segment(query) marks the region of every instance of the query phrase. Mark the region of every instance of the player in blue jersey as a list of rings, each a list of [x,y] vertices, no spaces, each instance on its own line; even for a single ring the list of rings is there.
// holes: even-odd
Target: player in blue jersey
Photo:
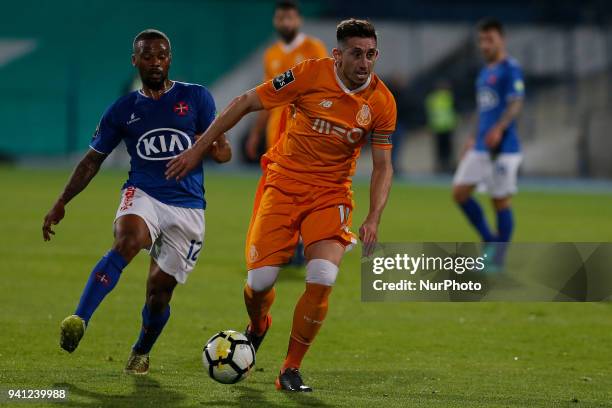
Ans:
[[[470,138],[453,180],[453,197],[468,219],[478,232],[483,242],[509,242],[512,235],[514,222],[511,207],[511,196],[517,192],[517,174],[522,158],[516,127],[516,119],[522,109],[524,94],[523,74],[517,62],[506,54],[503,25],[498,21],[490,18],[481,21],[478,26],[478,45],[486,64],[479,73],[476,83],[478,114],[478,128],[475,138]],[[497,231],[493,232],[489,227],[480,205],[471,195],[477,185],[485,186],[492,199],[497,219]]]
[[[98,171],[103,161],[122,140],[125,144],[132,161],[128,179],[123,186],[121,199],[114,223],[114,244],[93,268],[74,314],[66,318],[61,324],[60,346],[70,353],[76,349],[94,312],[104,298],[115,286],[124,268],[143,249],[149,250],[151,259],[146,291],[146,298],[142,313],[142,328],[137,341],[134,345],[125,370],[134,374],[147,374],[149,366],[149,353],[170,316],[170,300],[177,282],[184,283],[195,264],[203,244],[205,203],[202,165],[198,166],[179,182],[165,179],[166,162],[193,145],[196,136],[206,130],[216,115],[215,106],[212,96],[203,86],[168,80],[168,74],[172,58],[170,42],[167,36],[160,31],[149,29],[138,34],[133,43],[132,63],[138,70],[143,85],[141,89],[120,98],[106,110],[95,132],[88,152],[77,166],[64,190],[44,219],[43,236],[47,242],[54,233],[51,227],[61,221],[65,213],[65,205],[85,188]],[[224,138],[211,150],[211,155],[218,163],[231,159],[231,149]]]

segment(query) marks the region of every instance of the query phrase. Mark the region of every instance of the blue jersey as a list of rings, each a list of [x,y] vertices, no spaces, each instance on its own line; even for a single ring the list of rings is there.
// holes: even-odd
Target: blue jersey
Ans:
[[[123,139],[131,159],[128,179],[123,187],[135,186],[161,202],[173,206],[204,209],[206,205],[204,197],[203,169],[200,165],[180,181],[166,180],[165,173],[167,162],[190,147],[195,141],[194,136],[205,131],[212,122],[216,114],[214,101],[207,89],[199,85],[174,82],[171,88],[157,100],[151,99],[138,90],[120,98],[106,110],[93,137],[90,147],[103,154],[109,154]]]
[[[485,143],[485,137],[488,131],[498,122],[506,108],[509,101],[515,98],[522,98],[524,94],[524,85],[522,72],[520,67],[515,59],[507,58],[494,66],[482,68],[476,82],[476,86],[479,121],[475,149],[479,151],[489,151]],[[495,152],[500,153],[515,153],[520,151],[520,145],[517,133],[515,120],[503,132],[502,140]]]

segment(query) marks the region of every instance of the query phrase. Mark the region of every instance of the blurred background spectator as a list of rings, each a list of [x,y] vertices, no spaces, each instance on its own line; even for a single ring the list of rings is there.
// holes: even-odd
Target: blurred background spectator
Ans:
[[[436,147],[436,171],[449,174],[453,171],[454,167],[452,162],[453,154],[453,135],[456,125],[456,116],[454,108],[454,101],[450,83],[444,80],[441,80],[436,83],[436,87],[426,97],[425,104],[427,116],[428,126],[433,135]]]

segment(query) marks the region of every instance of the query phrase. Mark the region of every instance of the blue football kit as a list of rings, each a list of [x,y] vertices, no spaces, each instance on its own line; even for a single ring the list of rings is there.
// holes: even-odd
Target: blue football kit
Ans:
[[[123,139],[131,159],[129,177],[122,188],[136,187],[162,203],[179,207],[204,209],[206,205],[204,197],[203,170],[200,165],[180,181],[166,180],[165,173],[167,162],[193,145],[195,136],[204,132],[215,118],[216,112],[214,100],[208,90],[203,86],[178,82],[174,82],[170,89],[157,100],[147,97],[140,91],[135,91],[119,99],[105,111],[89,147],[103,154],[109,154]]]
[[[479,121],[475,147],[476,151],[481,151],[485,152],[489,150],[485,143],[486,134],[500,119],[508,104],[512,99],[523,98],[525,90],[522,71],[517,61],[511,58],[507,58],[492,66],[486,66],[481,69],[476,81],[476,86]],[[495,153],[520,153],[520,145],[515,122],[514,120],[503,133],[501,142]]]

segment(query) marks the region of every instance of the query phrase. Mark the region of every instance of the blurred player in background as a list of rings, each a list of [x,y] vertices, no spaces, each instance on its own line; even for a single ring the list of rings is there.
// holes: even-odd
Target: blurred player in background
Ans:
[[[265,51],[263,60],[264,70],[264,81],[268,81],[303,61],[309,59],[315,59],[327,57],[327,52],[324,44],[319,40],[300,32],[302,24],[302,19],[297,1],[277,1],[273,21],[273,25],[280,39]],[[260,111],[249,133],[246,145],[246,154],[252,160],[258,159],[261,137],[265,128],[266,151],[274,145],[291,121],[289,116],[291,112],[289,106],[280,106],[273,109]],[[302,265],[304,261],[304,250],[301,238],[291,261],[292,265]]]
[[[512,235],[514,224],[511,206],[511,196],[517,192],[517,175],[522,156],[516,126],[516,119],[522,109],[525,92],[522,71],[516,60],[508,56],[506,50],[503,26],[498,20],[487,18],[478,24],[478,44],[486,65],[481,70],[476,81],[478,113],[478,127],[475,139],[470,137],[465,148],[465,152],[456,171],[453,182],[453,197],[471,223],[478,232],[483,242],[509,242]],[[491,231],[480,205],[471,195],[478,184],[483,184],[491,196],[497,219],[497,232]],[[493,265],[500,266],[503,256],[502,251],[494,256]]]
[[[373,71],[378,55],[377,36],[373,25],[367,21],[351,19],[340,23],[337,28],[337,45],[331,58],[305,61],[233,100],[192,148],[170,162],[167,173],[168,178],[182,178],[197,165],[211,144],[249,112],[294,104],[295,113],[293,123],[281,139],[262,158],[263,174],[257,191],[245,249],[248,273],[243,295],[250,320],[245,333],[256,349],[260,346],[271,324],[270,308],[275,298],[274,285],[281,266],[289,260],[301,234],[304,240],[306,259],[306,288],[295,308],[287,355],[276,381],[277,389],[302,392],[313,390],[304,384],[299,371],[303,358],[316,336],[327,314],[329,297],[344,253],[356,241],[351,231],[353,203],[351,186],[357,158],[362,147],[369,142],[372,147],[373,168],[370,187],[370,209],[359,231],[366,253],[370,254],[377,240],[379,222],[389,194],[393,175],[391,160],[391,137],[396,125],[396,106],[393,96]]]
[[[142,313],[142,330],[129,358],[125,371],[134,374],[147,374],[149,367],[149,353],[170,316],[170,300],[177,282],[184,283],[194,267],[203,244],[205,203],[201,160],[182,181],[166,180],[164,174],[167,162],[195,143],[195,136],[205,131],[212,122],[216,113],[214,99],[204,86],[168,80],[168,74],[172,58],[170,39],[160,31],[149,29],[138,34],[133,42],[132,64],[138,69],[143,88],[120,98],[106,110],[93,137],[89,151],[77,166],[64,190],[45,218],[43,226],[43,238],[48,241],[54,233],[51,227],[61,221],[65,214],[65,205],[89,184],[108,155],[123,139],[131,158],[131,167],[128,179],[123,187],[121,199],[114,223],[114,242],[111,249],[93,268],[74,314],[66,318],[61,324],[60,346],[68,352],[74,352],[81,340],[93,314],[104,298],[116,285],[124,269],[142,248],[150,251],[151,260],[146,289],[146,298]],[[212,157],[220,163],[231,159],[231,148],[222,135],[210,151]]]
[[[323,58],[328,56],[325,46],[320,40],[300,32],[302,24],[302,19],[297,1],[277,1],[273,21],[273,25],[280,39],[265,51],[263,60],[264,72],[264,81],[268,81],[305,60]],[[289,111],[285,105],[269,110],[260,111],[255,122],[250,131],[246,146],[247,156],[254,161],[258,156],[258,149],[263,132],[265,128],[266,142],[266,150],[272,147],[286,127],[287,115]]]

